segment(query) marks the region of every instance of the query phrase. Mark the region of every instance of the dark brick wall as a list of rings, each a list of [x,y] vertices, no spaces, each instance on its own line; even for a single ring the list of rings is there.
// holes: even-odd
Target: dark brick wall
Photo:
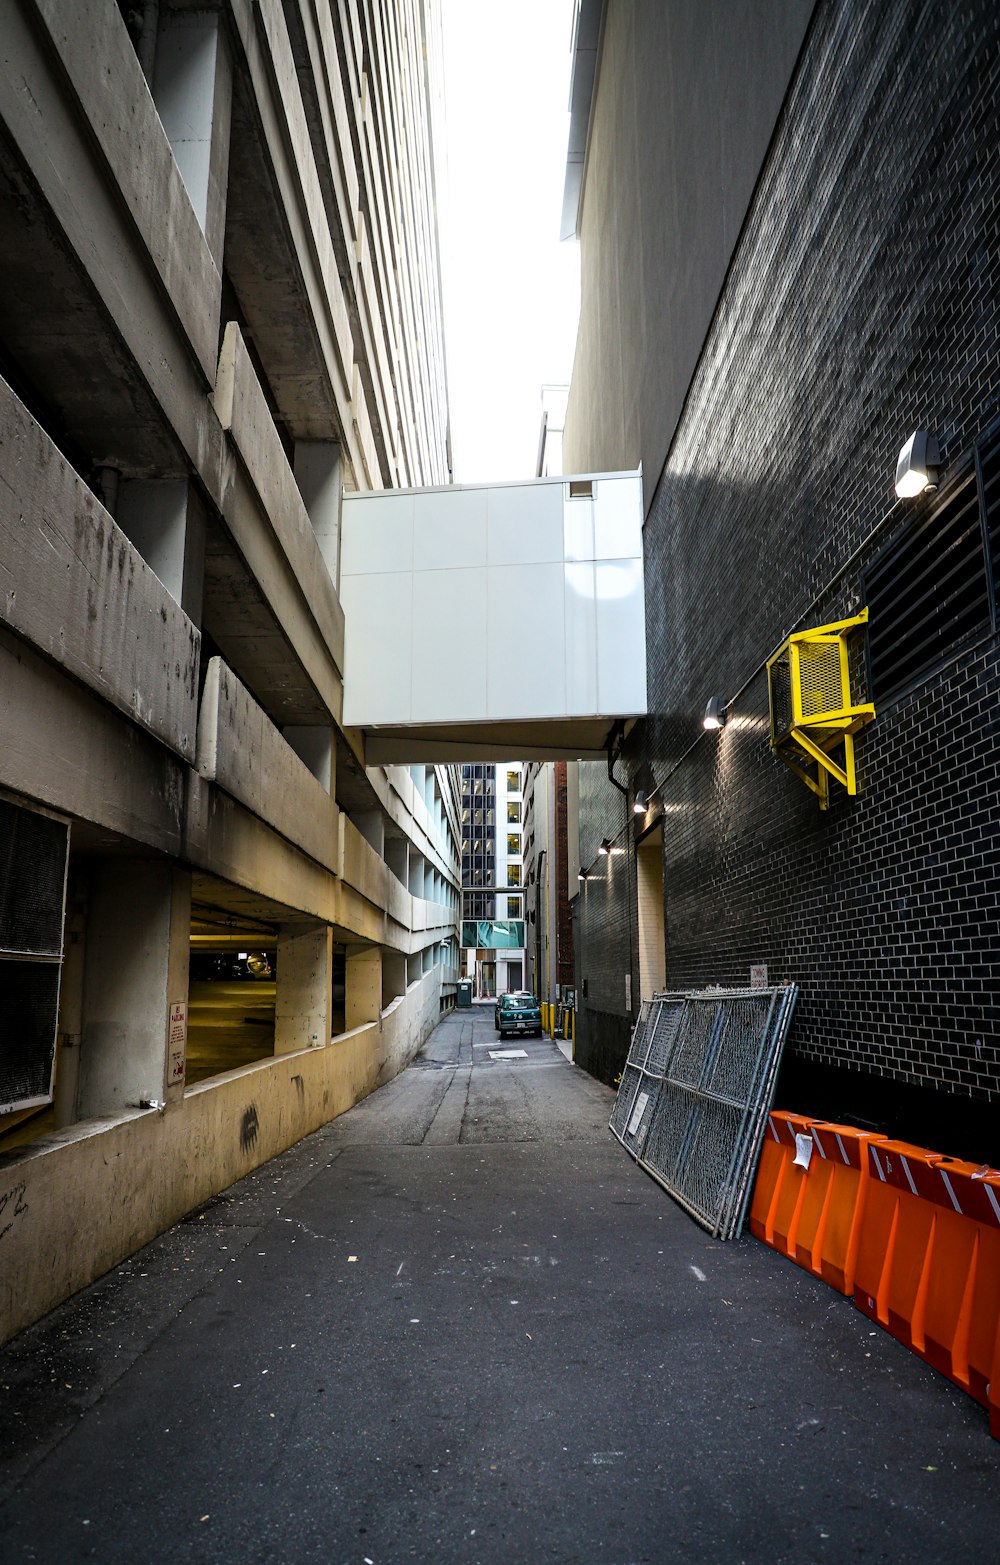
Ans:
[[[556,980],[559,987],[574,985],[573,931],[570,914],[568,868],[567,775],[567,762],[558,760],[554,765],[556,886]]]
[[[580,767],[580,857],[587,876],[574,903],[574,941],[578,1003],[576,1042],[576,1062],[601,1080],[611,1084],[622,1069],[635,1013],[626,1004],[625,976],[630,973],[633,999],[638,997],[638,939],[635,900],[634,861],[629,853],[598,854],[601,839],[608,837],[625,846],[630,828],[622,794],[609,782],[606,764],[584,762]],[[616,776],[623,771],[619,761]]]
[[[645,527],[650,718],[632,730],[619,771],[637,786],[662,785],[668,983],[745,982],[753,961],[802,984],[785,1081],[821,1112],[845,1108],[900,1129],[938,1125],[952,1148],[1000,1159],[989,1111],[1000,1095],[998,843],[1000,752],[998,641],[993,633],[879,712],[859,743],[864,790],[855,801],[833,784],[829,813],[769,752],[765,658],[790,630],[842,617],[863,603],[863,568],[928,500],[892,506],[896,453],[914,427],[930,428],[941,438],[946,476],[968,462],[974,441],[1000,414],[1000,13],[992,0],[951,3],[820,3]],[[578,977],[589,981],[579,1033],[605,1075],[611,1035],[623,1057],[628,1025],[619,978],[634,949],[634,889],[616,860],[593,877],[577,910]],[[585,862],[594,857],[615,797],[598,769],[585,768],[581,791]],[[700,716],[713,692],[733,701],[731,721],[719,735],[701,735]]]

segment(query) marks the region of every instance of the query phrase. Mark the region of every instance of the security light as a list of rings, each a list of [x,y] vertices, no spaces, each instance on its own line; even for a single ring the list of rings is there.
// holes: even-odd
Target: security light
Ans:
[[[898,498],[911,498],[938,487],[940,456],[938,441],[934,435],[922,430],[914,432],[899,453],[895,479],[895,491]]]
[[[578,880],[581,882],[586,882],[587,878],[587,870],[581,869],[578,873]]]
[[[612,850],[612,845],[610,839],[606,838],[602,840],[602,841],[598,850],[599,854],[606,856],[610,854]]]
[[[714,730],[723,727],[727,719],[726,703],[724,697],[714,694],[708,701],[703,720],[703,726],[705,730]]]
[[[637,790],[633,806],[633,810],[636,815],[645,815],[649,806],[648,796],[645,790]]]

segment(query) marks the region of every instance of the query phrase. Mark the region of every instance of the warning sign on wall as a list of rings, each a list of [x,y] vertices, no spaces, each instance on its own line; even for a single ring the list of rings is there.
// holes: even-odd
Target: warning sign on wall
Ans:
[[[168,1083],[173,1084],[184,1081],[185,1074],[187,1023],[187,1001],[182,1001],[170,1002],[168,1025]]]

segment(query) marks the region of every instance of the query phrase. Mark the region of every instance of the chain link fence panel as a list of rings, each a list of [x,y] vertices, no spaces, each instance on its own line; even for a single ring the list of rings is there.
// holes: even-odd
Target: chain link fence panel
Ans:
[[[661,993],[642,1003],[609,1127],[633,1157],[708,1231],[724,1240],[738,1235],[742,1228],[784,1044],[798,992],[796,984],[785,987]]]

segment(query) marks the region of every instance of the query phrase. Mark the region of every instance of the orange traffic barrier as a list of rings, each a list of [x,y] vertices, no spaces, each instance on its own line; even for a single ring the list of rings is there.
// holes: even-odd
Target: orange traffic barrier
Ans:
[[[779,1135],[785,1154],[784,1165],[773,1195],[768,1221],[770,1232],[769,1243],[782,1254],[794,1259],[799,1218],[806,1190],[808,1170],[814,1145],[811,1132],[814,1120],[777,1110],[769,1117]]]
[[[813,1149],[804,1151],[809,1163],[802,1175],[802,1186],[795,1229],[792,1257],[800,1266],[820,1277],[822,1246],[829,1214],[833,1188],[834,1163],[827,1157],[822,1138],[823,1127],[817,1121],[808,1126]]]
[[[853,1297],[859,1310],[889,1329],[902,1342],[919,1352],[923,1350],[923,1311],[928,1281],[936,1212],[928,1197],[934,1181],[930,1169],[939,1156],[905,1142],[881,1140],[868,1143],[869,1177],[865,1214],[859,1243]]]
[[[751,1232],[855,1300],[856,1306],[988,1408],[991,1434],[1000,1440],[1000,1170],[970,1164],[858,1129],[775,1110],[769,1117],[751,1209]]]
[[[869,1178],[867,1144],[881,1138],[855,1127],[817,1121],[811,1131],[821,1161],[810,1175],[797,1229],[796,1260],[842,1293],[850,1296],[854,1290],[854,1275],[866,1204]]]
[[[924,1358],[985,1405],[989,1405],[989,1387],[994,1375],[1000,1316],[1000,1171],[949,1158],[939,1158],[936,1165],[937,1184],[929,1196],[938,1208],[933,1259],[924,1315]]]
[[[750,1228],[755,1237],[771,1245],[773,1235],[773,1210],[778,1188],[786,1167],[792,1160],[792,1143],[781,1133],[781,1122],[788,1117],[781,1111],[774,1111],[769,1115],[754,1187],[750,1213]]]

